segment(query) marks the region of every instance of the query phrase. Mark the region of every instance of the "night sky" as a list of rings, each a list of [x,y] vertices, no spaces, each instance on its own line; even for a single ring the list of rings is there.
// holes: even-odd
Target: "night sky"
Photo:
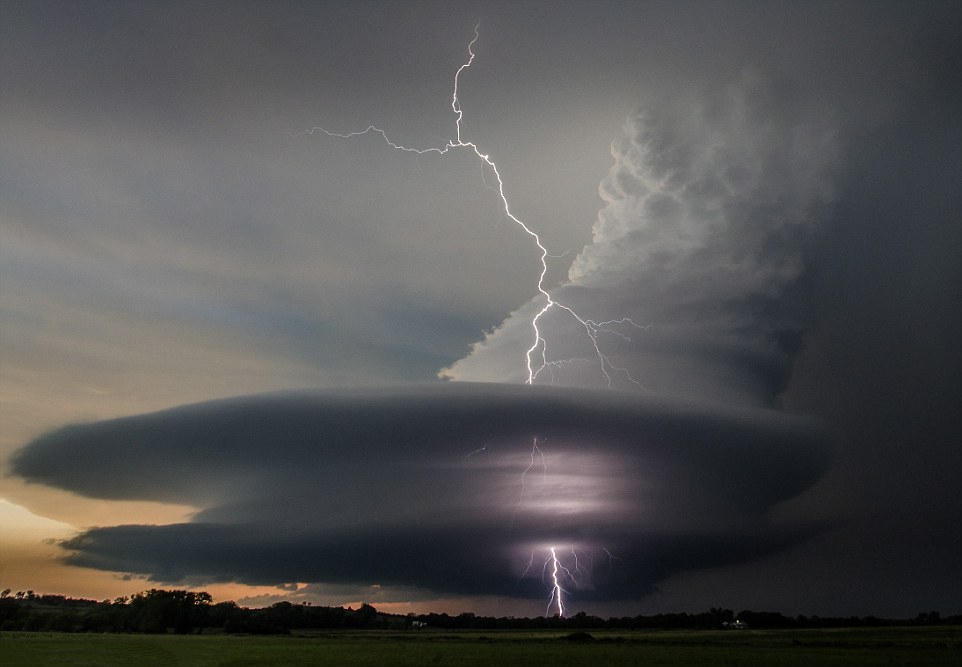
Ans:
[[[962,10],[958,3],[639,3],[0,2],[0,586],[104,599],[153,587],[194,587],[253,606],[285,600],[332,604],[374,603],[381,610],[549,614],[551,552],[563,566],[566,610],[613,614],[752,608],[811,614],[903,615],[962,612],[962,316]],[[460,74],[461,137],[497,164],[497,173],[465,147],[423,154],[392,149],[378,133],[336,138],[375,125],[400,146],[441,149],[458,136],[451,90],[477,26],[476,59]],[[537,321],[545,343],[530,355],[538,377],[526,387],[541,264],[536,240],[504,212],[497,175],[512,212],[548,250],[543,284],[557,304]]]

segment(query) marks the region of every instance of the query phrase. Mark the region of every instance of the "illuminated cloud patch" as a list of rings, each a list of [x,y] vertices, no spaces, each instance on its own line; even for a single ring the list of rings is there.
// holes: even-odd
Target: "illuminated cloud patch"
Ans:
[[[537,598],[545,595],[541,565],[548,547],[579,557],[579,570],[571,583],[581,599],[624,599],[650,592],[654,584],[675,572],[746,560],[801,541],[818,527],[773,523],[768,510],[808,488],[828,466],[825,435],[811,422],[764,410],[734,410],[689,403],[673,403],[618,393],[505,385],[449,384],[396,389],[266,395],[192,405],[156,413],[64,428],[41,437],[20,450],[12,460],[15,473],[27,479],[97,498],[159,500],[192,504],[201,509],[188,524],[95,527],[64,543],[70,564],[147,575],[159,581],[235,581],[254,584],[280,584],[293,581],[412,587],[441,594],[489,594]],[[530,448],[537,436],[543,457]]]

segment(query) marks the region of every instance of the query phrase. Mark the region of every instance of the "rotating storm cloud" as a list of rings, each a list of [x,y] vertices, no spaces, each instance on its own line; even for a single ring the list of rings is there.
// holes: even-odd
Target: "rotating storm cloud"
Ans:
[[[370,602],[382,610],[507,615],[558,614],[554,574],[566,614],[630,615],[723,607],[812,615],[913,617],[921,611],[957,612],[962,590],[960,459],[962,211],[962,9],[958,2],[740,3],[576,2],[474,3],[130,2],[93,5],[54,1],[0,5],[0,125],[0,571],[5,587],[103,599],[134,593],[149,584],[196,587],[241,604]]]
[[[414,148],[396,143],[375,124],[354,132],[309,131],[335,140],[377,134],[390,149],[432,158],[467,150],[493,175],[503,213],[535,247],[540,268],[535,296],[474,346],[470,354],[440,372],[456,382],[398,388],[274,394],[197,404],[146,415],[63,428],[32,441],[12,459],[21,477],[95,498],[150,500],[194,505],[199,510],[187,524],[92,527],[64,543],[70,564],[136,574],[164,582],[318,583],[420,590],[425,594],[547,598],[547,612],[565,615],[567,602],[639,598],[673,573],[746,561],[801,542],[822,526],[774,520],[771,508],[809,488],[828,467],[827,437],[815,423],[770,409],[787,379],[798,336],[794,310],[782,308],[784,293],[800,273],[797,238],[807,233],[811,211],[825,201],[831,131],[799,109],[786,123],[753,128],[756,99],[765,96],[765,82],[740,81],[729,90],[728,111],[713,117],[697,104],[686,117],[654,107],[631,118],[602,191],[607,204],[595,226],[593,241],[576,258],[563,285],[547,289],[548,251],[535,229],[513,213],[500,171],[491,156],[462,136],[459,83],[474,61],[479,36],[476,28],[466,61],[456,70],[451,100],[456,135],[440,147]],[[773,168],[792,172],[789,187],[769,178]],[[542,387],[538,380],[596,388]],[[785,132],[800,141],[783,152]]]
[[[131,525],[90,529],[65,543],[72,565],[146,574],[156,581],[234,581],[261,585],[297,581],[418,588],[444,595],[543,596],[542,564],[531,565],[531,554],[555,548],[560,557],[577,550],[581,574],[564,583],[581,601],[644,595],[671,573],[756,557],[809,536],[818,526],[773,523],[765,514],[773,505],[806,489],[828,465],[823,433],[809,422],[768,411],[724,410],[612,392],[515,385],[457,383],[390,389],[265,395],[192,405],[152,414],[68,427],[39,438],[17,455],[14,465],[20,476],[91,497],[185,503],[202,508],[189,523],[159,526]],[[525,444],[536,432],[546,459],[530,470],[519,502],[519,479],[531,463]],[[545,567],[556,578],[557,561]]]

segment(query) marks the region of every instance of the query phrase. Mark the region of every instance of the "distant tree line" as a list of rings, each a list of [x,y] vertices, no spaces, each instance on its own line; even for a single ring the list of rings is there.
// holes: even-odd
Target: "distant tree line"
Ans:
[[[504,629],[717,629],[725,627],[747,627],[759,629],[799,628],[866,627],[905,625],[962,625],[962,615],[943,617],[937,612],[925,612],[912,619],[885,619],[873,617],[851,617],[785,616],[776,612],[733,611],[717,608],[698,614],[677,613],[603,619],[583,612],[565,618],[553,617],[518,618],[478,616],[469,612],[458,615],[439,614],[401,615],[382,613],[366,603],[357,609],[279,602],[265,608],[251,609],[238,606],[235,602],[214,603],[207,592],[153,589],[132,596],[100,601],[70,598],[62,595],[38,595],[31,591],[21,591],[12,595],[9,589],[0,592],[0,631],[122,632],[139,633],[185,633],[216,632],[258,634],[285,634],[295,630],[320,629],[370,629],[415,630],[420,628],[497,630]]]
[[[284,634],[293,629],[320,628],[336,629],[403,628],[409,624],[406,617],[381,614],[372,606],[364,604],[358,610],[281,602],[262,609],[243,608],[231,601],[214,604],[210,595],[205,592],[152,589],[132,596],[100,601],[68,598],[62,595],[35,595],[33,591],[19,592],[12,596],[6,591],[0,594],[0,630],[83,632],[191,633],[206,631],[259,634]]]

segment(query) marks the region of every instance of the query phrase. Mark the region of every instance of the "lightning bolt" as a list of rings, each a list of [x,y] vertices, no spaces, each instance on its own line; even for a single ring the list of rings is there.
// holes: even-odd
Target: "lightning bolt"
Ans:
[[[574,546],[570,546],[570,552],[573,563],[573,570],[566,565],[558,554],[558,546],[550,546],[545,549],[546,557],[542,563],[541,576],[542,581],[549,577],[551,582],[549,598],[547,602],[545,614],[550,615],[552,607],[556,608],[558,617],[564,617],[565,611],[564,596],[568,592],[561,583],[566,580],[577,584],[576,574],[582,573],[579,561],[579,556]],[[536,549],[532,549],[529,559],[521,574],[520,578],[525,579],[534,564]]]
[[[602,350],[599,338],[602,334],[610,334],[630,343],[631,339],[623,330],[628,327],[643,331],[651,326],[638,324],[628,317],[603,321],[597,321],[583,317],[570,306],[555,299],[545,285],[549,257],[558,258],[565,255],[551,255],[538,233],[512,212],[500,170],[489,154],[481,150],[475,142],[467,140],[462,136],[462,122],[464,115],[459,98],[460,76],[473,65],[476,57],[474,49],[479,40],[479,23],[467,47],[468,58],[455,72],[450,106],[455,116],[455,136],[440,146],[422,148],[406,146],[393,141],[384,130],[372,124],[362,130],[343,133],[333,132],[321,127],[313,127],[306,132],[310,135],[320,133],[333,138],[350,139],[372,134],[378,135],[390,149],[417,155],[435,154],[441,157],[456,149],[471,152],[493,174],[496,186],[491,188],[500,198],[504,215],[519,227],[533,242],[539,254],[540,269],[536,289],[544,303],[531,320],[532,342],[525,352],[526,384],[533,385],[543,371],[566,367],[574,360],[548,360],[548,342],[542,331],[542,318],[556,308],[567,314],[583,329],[597,360],[599,369],[608,387],[613,387],[615,376],[622,376],[631,383],[642,386],[626,368],[614,365]],[[555,546],[548,548],[542,571],[542,578],[550,566],[551,589],[546,614],[555,606],[560,617],[565,614],[563,580],[575,581],[575,577],[558,556]],[[535,436],[532,443],[530,462],[522,474],[519,507],[524,497],[526,476],[539,458],[545,475],[548,471],[545,457]],[[577,554],[572,546],[571,550],[576,573],[580,569]],[[486,450],[486,446],[468,453],[467,458]],[[528,572],[534,560],[534,551],[522,576]]]
[[[521,488],[518,504],[519,506],[523,502],[526,489],[526,478],[528,473],[536,464],[536,458],[540,458],[544,479],[547,475],[547,463],[543,452],[539,446],[537,436],[532,439],[532,447],[530,455],[530,461],[528,465],[522,473],[520,482]]]
[[[559,570],[567,571],[560,562],[557,555],[555,547],[549,547],[550,558],[552,565],[552,570],[551,574],[552,584],[551,596],[549,599],[546,614],[550,611],[552,603],[556,603],[559,617],[564,617],[564,612],[563,593],[565,592],[560,583],[559,578]]]
[[[539,234],[514,214],[509,203],[500,171],[488,153],[483,152],[475,142],[465,140],[462,135],[462,122],[464,114],[459,98],[459,86],[462,73],[471,67],[476,57],[474,49],[479,39],[479,24],[477,24],[467,48],[468,58],[455,72],[450,106],[455,116],[455,136],[441,146],[421,148],[402,145],[392,140],[384,130],[372,124],[362,130],[343,133],[332,132],[322,127],[312,127],[306,134],[320,133],[334,138],[349,139],[371,134],[379,135],[387,146],[395,150],[419,155],[434,154],[441,156],[455,150],[465,150],[474,154],[494,175],[497,193],[505,216],[518,226],[534,243],[539,253],[540,270],[536,288],[545,303],[530,321],[533,333],[531,346],[525,352],[526,384],[534,384],[540,373],[553,363],[548,361],[547,342],[542,332],[541,323],[543,317],[551,310],[557,309],[566,313],[582,327],[593,349],[606,384],[610,388],[614,383],[613,375],[621,375],[634,384],[641,386],[626,368],[613,365],[603,352],[599,340],[600,333],[612,333],[628,340],[626,336],[613,328],[625,324],[644,329],[629,318],[599,322],[584,318],[570,306],[554,299],[545,285],[549,257],[557,257],[550,254]]]

